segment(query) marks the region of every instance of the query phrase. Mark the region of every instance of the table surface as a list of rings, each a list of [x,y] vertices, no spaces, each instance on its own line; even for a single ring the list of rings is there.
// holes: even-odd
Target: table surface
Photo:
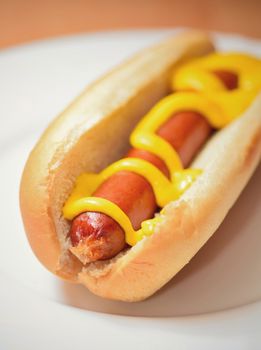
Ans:
[[[261,0],[192,0],[188,1],[174,0],[98,0],[94,1],[86,0],[0,0],[0,48],[3,48],[39,39],[76,33],[105,30],[118,29],[145,28],[159,28],[183,26],[187,26],[210,30],[236,33],[254,37],[261,37],[260,15],[261,11]]]

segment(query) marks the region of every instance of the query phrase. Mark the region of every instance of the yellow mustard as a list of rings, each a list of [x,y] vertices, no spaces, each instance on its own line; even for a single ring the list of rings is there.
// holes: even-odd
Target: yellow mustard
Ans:
[[[204,57],[193,60],[177,69],[172,77],[171,84],[174,91],[185,90],[191,90],[200,91],[204,99],[209,101],[216,105],[215,109],[219,109],[219,115],[215,115],[215,117],[210,119],[206,116],[211,125],[217,128],[221,128],[225,126],[236,118],[239,117],[250,104],[261,89],[261,60],[248,55],[236,53],[213,53]],[[212,72],[217,70],[225,70],[237,74],[238,78],[238,85],[237,89],[231,90],[227,90],[223,82]]]
[[[171,175],[171,181],[156,167],[150,163],[144,160],[136,158],[125,158],[114,163],[98,174],[85,173],[79,176],[76,182],[76,185],[71,195],[68,199],[63,210],[64,217],[71,220],[77,215],[86,211],[92,211],[101,212],[111,217],[118,222],[125,232],[126,236],[126,243],[133,245],[146,234],[149,235],[153,232],[153,228],[156,221],[155,219],[144,221],[141,230],[134,231],[127,215],[115,204],[105,199],[94,197],[90,197],[93,192],[98,188],[100,184],[114,174],[122,170],[126,170],[134,172],[144,177],[151,185],[155,194],[156,201],[159,207],[163,207],[171,201],[178,198],[192,183],[202,170],[194,169],[188,169],[175,171]]]
[[[64,218],[71,220],[82,212],[90,211],[101,212],[113,218],[125,230],[126,242],[130,245],[134,245],[145,236],[151,235],[162,218],[160,215],[152,219],[143,222],[140,229],[135,232],[127,215],[115,204],[105,199],[90,196],[103,182],[118,171],[125,170],[136,173],[144,177],[152,186],[158,206],[163,207],[168,203],[179,198],[200,174],[202,170],[196,169],[183,169],[179,156],[169,143],[156,134],[158,128],[176,113],[182,111],[195,111],[203,115],[214,128],[222,128],[239,116],[251,103],[261,88],[261,61],[252,57],[241,54],[223,54],[216,53],[194,60],[176,69],[172,79],[172,86],[174,90],[183,90],[192,89],[196,92],[178,92],[164,98],[152,108],[137,126],[130,136],[130,142],[133,147],[149,151],[163,160],[168,168],[170,175],[170,180],[156,167],[147,161],[136,158],[126,158],[118,161],[109,166],[98,174],[86,173],[79,176],[75,186],[63,209]],[[225,70],[238,73],[239,85],[235,90],[227,90],[223,83],[211,72],[215,70]]]

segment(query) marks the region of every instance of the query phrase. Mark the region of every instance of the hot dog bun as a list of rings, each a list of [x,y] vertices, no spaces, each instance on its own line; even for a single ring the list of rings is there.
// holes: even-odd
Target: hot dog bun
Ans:
[[[204,169],[204,173],[192,187],[177,201],[169,204],[165,209],[164,220],[153,235],[110,261],[93,263],[85,267],[68,251],[69,243],[67,236],[70,224],[62,217],[62,207],[70,192],[78,175],[87,171],[97,172],[123,155],[128,147],[128,136],[137,122],[148,110],[152,105],[169,92],[168,87],[169,73],[180,60],[203,55],[214,50],[210,40],[205,34],[198,32],[189,32],[170,39],[157,46],[143,51],[92,85],[48,127],[31,153],[24,170],[20,191],[20,200],[22,216],[29,241],[37,257],[49,270],[65,279],[86,285],[94,293],[107,298],[129,301],[141,300],[151,295],[177,273],[196,253],[218,227],[233,204],[253,172],[259,160],[261,151],[261,96],[259,96],[243,117],[216,134],[204,148],[193,165]]]

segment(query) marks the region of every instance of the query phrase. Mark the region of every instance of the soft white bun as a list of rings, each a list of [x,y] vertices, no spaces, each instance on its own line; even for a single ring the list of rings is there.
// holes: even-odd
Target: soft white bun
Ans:
[[[216,230],[244,187],[258,163],[261,152],[261,95],[242,117],[214,136],[203,149],[193,165],[204,170],[203,174],[197,181],[178,201],[171,203],[165,208],[164,221],[150,238],[145,239],[132,248],[120,254],[110,261],[94,263],[84,267],[68,250],[70,243],[67,237],[69,224],[62,216],[62,207],[72,189],[76,177],[83,172],[89,171],[96,172],[122,156],[128,147],[128,136],[137,122],[149,109],[152,105],[169,92],[169,73],[180,60],[206,54],[214,49],[206,34],[198,32],[188,32],[170,39],[152,48],[145,50],[120,66],[91,86],[49,126],[31,153],[25,167],[21,183],[20,200],[24,225],[32,248],[39,259],[49,270],[63,278],[83,284],[96,294],[108,298],[129,301],[141,300],[151,295],[174,276],[196,253]]]

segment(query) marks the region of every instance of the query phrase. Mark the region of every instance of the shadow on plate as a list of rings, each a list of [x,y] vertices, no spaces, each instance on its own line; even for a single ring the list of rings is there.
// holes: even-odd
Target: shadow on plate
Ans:
[[[170,282],[151,298],[142,302],[134,303],[128,303],[105,300],[93,295],[82,286],[74,285],[64,282],[59,282],[62,302],[72,306],[92,311],[130,316],[165,317],[192,315],[218,311],[247,304],[261,299],[261,259],[260,255],[261,239],[261,167],[259,167],[248,185],[231,211],[216,233],[183,270],[178,273]]]

